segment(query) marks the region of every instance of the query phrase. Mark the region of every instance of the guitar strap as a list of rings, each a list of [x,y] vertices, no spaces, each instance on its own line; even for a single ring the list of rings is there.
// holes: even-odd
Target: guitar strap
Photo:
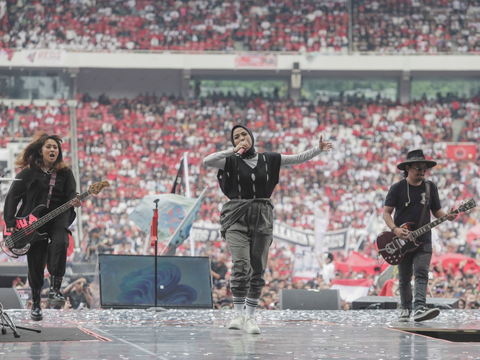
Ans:
[[[417,228],[419,228],[423,226],[423,222],[426,214],[426,210],[428,206],[430,197],[430,184],[428,180],[426,180],[425,183],[426,188],[425,197],[425,202],[420,220],[418,224]]]
[[[55,171],[53,171],[51,175],[50,182],[50,187],[49,192],[47,198],[47,203],[46,205],[48,210],[50,202],[52,196],[53,188],[55,185],[57,172]]]

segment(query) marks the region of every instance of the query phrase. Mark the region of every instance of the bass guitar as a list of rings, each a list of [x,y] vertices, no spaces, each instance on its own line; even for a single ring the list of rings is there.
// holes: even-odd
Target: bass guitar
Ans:
[[[46,210],[46,205],[39,205],[28,215],[24,217],[16,217],[16,225],[17,231],[13,233],[7,232],[5,226],[4,231],[4,241],[6,246],[14,255],[19,256],[26,255],[30,249],[32,243],[42,240],[46,240],[48,237],[48,233],[36,231],[41,227],[54,218],[67,210],[73,206],[70,201],[66,203],[42,217],[39,216]],[[76,197],[80,200],[82,200],[91,194],[97,195],[97,194],[110,185],[108,181],[102,181],[89,186],[88,190]]]
[[[398,237],[392,232],[389,231],[380,233],[376,240],[378,251],[389,265],[397,265],[402,262],[403,258],[407,253],[416,251],[421,246],[421,242],[417,242],[416,239],[433,228],[447,220],[448,214],[416,230],[412,231],[411,227],[416,224],[412,222],[408,222],[400,226],[400,228],[404,228],[410,230],[410,237],[408,240],[404,240]],[[457,214],[468,211],[476,206],[474,199],[470,199],[464,203],[457,209],[451,212],[450,214]]]

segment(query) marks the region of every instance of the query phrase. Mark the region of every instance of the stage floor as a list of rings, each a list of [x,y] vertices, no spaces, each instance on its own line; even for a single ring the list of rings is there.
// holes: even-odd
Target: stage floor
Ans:
[[[0,359],[191,359],[423,359],[480,359],[480,342],[455,342],[437,339],[427,335],[441,332],[457,334],[457,340],[480,341],[480,310],[443,310],[438,318],[422,323],[398,323],[396,319],[400,310],[301,311],[260,311],[257,317],[258,323],[262,331],[261,335],[249,335],[242,331],[227,330],[226,326],[233,310],[172,310],[157,312],[138,310],[97,310],[81,311],[46,310],[42,323],[30,321],[28,310],[6,310],[17,326],[40,328],[44,334],[51,328],[78,328],[94,336],[90,340],[74,341],[48,341],[34,340],[37,334],[24,330],[19,330],[22,339],[28,336],[32,338],[32,342],[21,342],[15,339],[11,330],[5,335],[0,335]]]

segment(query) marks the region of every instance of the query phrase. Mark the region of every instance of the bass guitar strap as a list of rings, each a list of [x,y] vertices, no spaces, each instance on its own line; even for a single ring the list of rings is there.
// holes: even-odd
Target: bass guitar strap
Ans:
[[[423,226],[423,222],[426,214],[426,210],[429,204],[430,196],[430,184],[428,180],[426,180],[425,183],[426,189],[425,198],[425,202],[420,220],[417,226],[417,229]]]
[[[50,182],[50,187],[49,192],[47,196],[47,202],[46,204],[48,210],[50,203],[52,195],[53,189],[53,188],[55,185],[57,172],[55,171],[53,171],[51,175]]]

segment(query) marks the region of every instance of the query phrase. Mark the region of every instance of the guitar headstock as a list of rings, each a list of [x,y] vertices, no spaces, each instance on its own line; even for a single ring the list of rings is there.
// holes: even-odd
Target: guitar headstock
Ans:
[[[108,181],[101,181],[103,182],[98,182],[93,184],[89,186],[89,193],[92,194],[96,195],[101,192],[104,188],[109,187],[110,185]]]
[[[458,212],[465,212],[470,210],[474,208],[476,205],[475,201],[473,199],[469,199],[458,208]]]

